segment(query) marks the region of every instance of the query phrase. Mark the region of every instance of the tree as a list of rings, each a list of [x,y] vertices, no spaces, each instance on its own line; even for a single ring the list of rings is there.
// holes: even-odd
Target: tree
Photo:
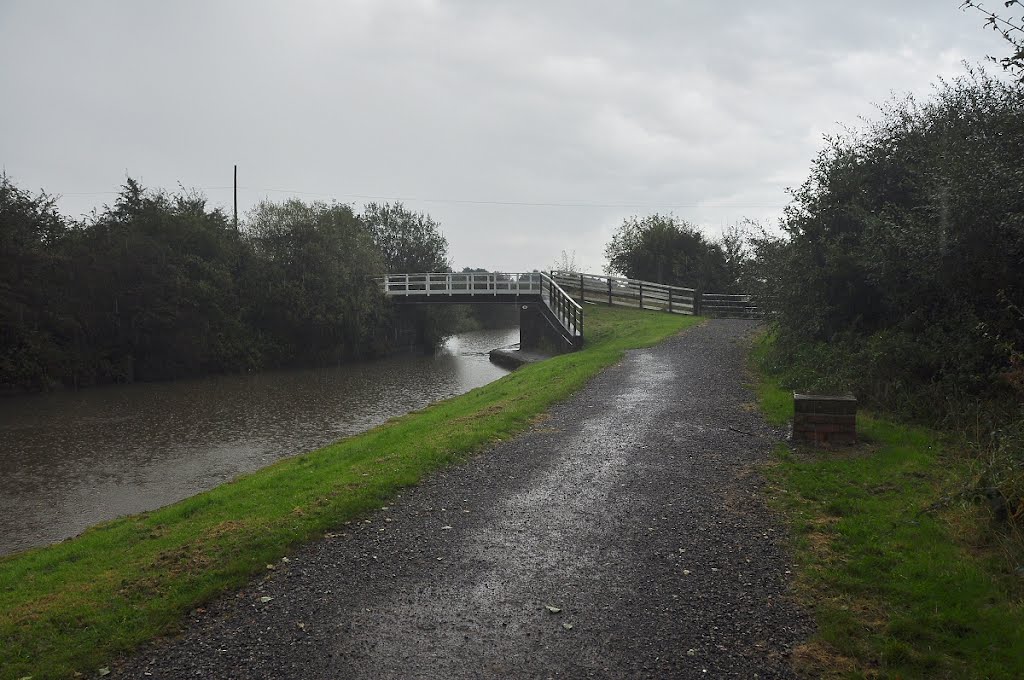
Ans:
[[[897,99],[882,108],[882,116],[864,128],[831,139],[813,163],[810,177],[794,194],[782,223],[787,240],[757,243],[760,277],[766,284],[762,300],[771,307],[780,328],[780,346],[791,352],[814,342],[842,345],[850,357],[862,352],[866,360],[850,378],[865,393],[897,393],[896,385],[931,386],[960,394],[986,394],[1004,382],[1001,377],[1024,346],[1024,331],[1017,310],[1024,308],[1024,181],[1020,159],[1024,157],[1024,90],[978,72],[938,87],[930,100],[920,103],[911,98]]]
[[[59,377],[59,365],[66,357],[53,335],[53,328],[65,325],[66,317],[65,298],[61,293],[61,284],[67,274],[66,262],[59,247],[69,230],[68,223],[55,211],[53,199],[44,193],[34,196],[14,185],[5,174],[0,174],[0,382],[25,387],[40,387]]]
[[[411,211],[400,202],[383,204],[373,203],[367,204],[360,219],[365,228],[383,257],[383,268],[377,273],[401,273],[446,272],[452,270],[448,257],[448,243],[440,232],[440,225],[427,214]],[[465,328],[465,312],[452,306],[432,306],[424,305],[405,310],[403,314],[413,317],[413,321],[422,331],[422,341],[428,346],[437,346],[447,337]]]
[[[609,273],[619,273],[627,277],[673,285],[688,286],[708,291],[722,291],[731,287],[725,255],[720,245],[708,240],[696,226],[672,215],[653,214],[641,219],[634,217],[626,219],[605,248]]]
[[[1010,44],[1012,51],[1010,55],[999,59],[988,57],[993,61],[1000,63],[1004,70],[1012,73],[1019,83],[1024,84],[1024,15],[1018,19],[1006,18],[983,8],[980,3],[973,0],[964,0],[960,6],[962,10],[971,8],[986,16],[985,25],[1000,34],[1006,42]],[[1003,0],[1004,7],[1009,8],[1015,6],[1019,9],[1024,9],[1024,3],[1020,0]]]
[[[551,271],[558,271],[568,273],[578,273],[581,268],[576,260],[576,250],[568,251],[562,249],[560,256],[551,266]]]
[[[240,324],[238,295],[234,274],[242,245],[222,210],[208,210],[203,195],[184,192],[176,194],[147,190],[129,177],[113,205],[94,215],[67,243],[77,285],[69,292],[82,330],[78,341],[88,350],[81,367],[83,381],[121,381],[161,379],[246,366],[247,336]]]
[[[129,177],[113,203],[78,223],[57,214],[52,198],[30,195],[0,174],[0,386],[39,389],[61,382],[73,385],[163,379],[206,373],[250,370],[283,365],[336,362],[386,350],[394,314],[373,277],[385,270],[384,260],[364,223],[345,205],[300,202],[263,203],[251,212],[242,232],[236,231],[222,210],[208,208],[205,197],[195,192],[150,190]]]
[[[447,241],[440,232],[440,225],[428,215],[407,209],[401,202],[383,204],[371,203],[365,206],[361,219],[383,257],[386,273],[445,272],[450,270]]]
[[[382,257],[360,220],[348,205],[317,203],[308,204],[294,199],[281,203],[263,202],[251,211],[246,222],[247,235],[260,259],[257,268],[249,272],[248,288],[252,302],[248,307],[248,323],[262,333],[274,355],[274,363],[288,363],[298,357],[321,361],[338,361],[367,353],[377,343],[376,336],[384,321],[383,295],[372,277],[384,268]]]
[[[727,292],[743,292],[741,282],[744,278],[746,268],[749,262],[748,241],[750,237],[750,228],[760,228],[755,222],[747,220],[740,224],[733,225],[725,231],[718,243],[723,255],[727,277],[730,283],[727,287]]]

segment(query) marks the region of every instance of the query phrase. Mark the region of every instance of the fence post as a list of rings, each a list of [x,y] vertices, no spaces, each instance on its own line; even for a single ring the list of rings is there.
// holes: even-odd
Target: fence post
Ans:
[[[639,309],[643,309],[643,282],[639,283]]]
[[[670,286],[668,289],[668,310],[670,314],[674,310],[672,309],[673,303],[673,294],[672,289]]]
[[[701,292],[695,288],[693,296],[693,313],[695,316],[699,316],[701,312]]]
[[[581,305],[585,303],[584,280],[584,276],[581,272],[580,277],[580,293]]]
[[[612,281],[610,275],[607,280],[608,284],[608,302],[609,306],[612,306]]]

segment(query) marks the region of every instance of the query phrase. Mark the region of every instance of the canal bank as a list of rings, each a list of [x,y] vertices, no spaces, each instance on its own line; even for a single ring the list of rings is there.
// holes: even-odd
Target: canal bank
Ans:
[[[600,370],[618,361],[625,350],[654,344],[696,321],[692,318],[629,310],[595,308],[588,311],[588,344],[582,351],[535,364],[466,394],[392,420],[385,425],[309,454],[294,457],[165,508],[107,523],[64,543],[0,560],[0,667],[12,677],[64,677],[76,671],[88,673],[149,637],[175,629],[184,614],[220,592],[243,585],[298,544],[336,530],[343,523],[387,503],[396,492],[419,481],[422,476],[522,431],[550,406],[578,390]]]
[[[514,370],[526,365],[549,359],[551,355],[534,352],[525,351],[521,349],[511,348],[497,348],[490,351],[489,358],[492,363],[510,370]]]

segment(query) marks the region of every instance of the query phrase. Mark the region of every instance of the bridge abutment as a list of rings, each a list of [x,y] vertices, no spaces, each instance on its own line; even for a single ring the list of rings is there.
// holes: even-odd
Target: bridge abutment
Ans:
[[[520,349],[524,351],[559,354],[575,351],[580,348],[558,330],[554,326],[543,303],[521,303],[519,312],[520,320]]]

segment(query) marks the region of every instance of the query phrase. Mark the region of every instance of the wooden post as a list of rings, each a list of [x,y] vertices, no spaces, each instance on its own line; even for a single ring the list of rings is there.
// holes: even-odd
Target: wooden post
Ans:
[[[238,187],[237,182],[237,163],[234,166],[234,227],[237,233],[238,229],[238,214],[237,191]]]
[[[607,280],[608,282],[608,302],[609,306],[612,306],[612,281],[610,275]]]
[[[580,277],[580,293],[581,305],[585,304],[584,280],[584,276],[581,272]]]
[[[640,283],[639,284],[639,308],[643,310],[643,286],[642,282]]]
[[[693,295],[693,314],[699,316],[701,311],[701,294],[699,290],[695,289]]]
[[[669,313],[672,313],[673,296],[672,289],[670,286],[668,289],[668,309]]]

